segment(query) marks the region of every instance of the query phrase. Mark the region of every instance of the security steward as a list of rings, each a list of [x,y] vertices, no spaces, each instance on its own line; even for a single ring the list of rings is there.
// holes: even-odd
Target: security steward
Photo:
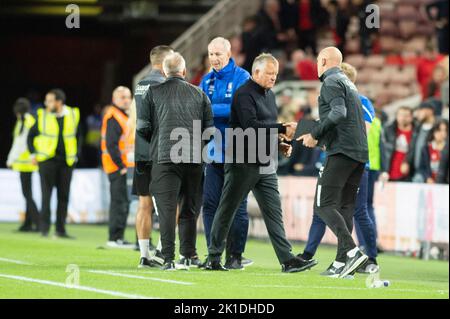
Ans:
[[[42,197],[41,220],[40,229],[44,237],[48,237],[51,221],[51,215],[50,206],[52,191],[55,186],[57,190],[57,202],[56,229],[55,236],[61,238],[73,238],[66,233],[65,227],[73,167],[77,161],[77,155],[78,151],[77,142],[78,127],[80,119],[80,113],[78,108],[65,105],[66,95],[61,89],[53,89],[47,93],[45,100],[45,109],[39,109],[37,112],[37,120],[34,126],[30,130],[27,141],[29,151],[30,151],[33,163],[39,163]]]
[[[7,167],[12,169],[20,174],[20,178],[23,195],[26,201],[26,206],[24,223],[20,226],[19,231],[22,232],[38,231],[39,223],[39,213],[35,202],[32,195],[32,174],[39,169],[37,165],[33,164],[27,145],[27,137],[30,130],[34,125],[36,121],[30,113],[31,104],[27,98],[18,98],[13,107],[13,111],[17,118],[13,133],[13,143],[7,159]]]
[[[128,217],[130,200],[128,195],[127,182],[127,172],[129,167],[133,167],[135,163],[128,161],[128,153],[132,150],[134,142],[129,140],[128,128],[127,124],[128,120],[128,113],[132,100],[132,96],[131,92],[127,87],[119,86],[113,91],[112,100],[112,105],[108,107],[103,119],[101,133],[102,166],[104,171],[108,176],[110,184],[109,234],[108,247],[117,248],[134,248],[134,245],[124,240],[124,234]]]

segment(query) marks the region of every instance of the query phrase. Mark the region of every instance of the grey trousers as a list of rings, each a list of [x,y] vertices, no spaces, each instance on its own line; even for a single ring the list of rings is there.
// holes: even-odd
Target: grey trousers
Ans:
[[[278,189],[278,180],[276,174],[260,174],[260,166],[256,164],[225,164],[225,178],[219,205],[214,218],[211,231],[211,240],[209,248],[209,259],[219,261],[226,245],[226,239],[238,208],[243,199],[252,191],[257,201],[262,213],[268,232],[270,239],[280,264],[282,264],[293,258],[292,247],[286,238],[282,215],[280,196]]]

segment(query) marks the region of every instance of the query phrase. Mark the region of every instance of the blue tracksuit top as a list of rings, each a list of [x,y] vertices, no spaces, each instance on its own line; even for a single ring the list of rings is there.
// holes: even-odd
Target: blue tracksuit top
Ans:
[[[245,70],[236,65],[234,60],[230,59],[229,63],[222,69],[218,72],[213,70],[204,76],[201,82],[200,87],[210,99],[213,112],[214,122],[215,127],[219,130],[222,136],[221,143],[219,138],[216,137],[209,142],[208,147],[208,159],[218,163],[223,163],[225,155],[225,129],[229,127],[229,119],[232,101],[235,91],[250,78],[250,74]],[[220,133],[218,131],[215,136]]]

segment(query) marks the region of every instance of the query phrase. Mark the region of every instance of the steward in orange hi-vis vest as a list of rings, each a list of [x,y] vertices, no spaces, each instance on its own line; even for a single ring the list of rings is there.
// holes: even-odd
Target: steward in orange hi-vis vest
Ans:
[[[134,144],[134,139],[132,134],[128,134],[128,129],[127,125],[128,117],[124,112],[117,107],[113,106],[109,106],[103,118],[101,133],[101,141],[102,161],[102,165],[105,173],[110,174],[114,173],[123,168],[118,166],[109,152],[107,146],[108,142],[106,136],[108,121],[112,118],[114,118],[120,126],[121,130],[122,130],[120,138],[118,142],[118,148],[120,152],[120,157],[125,168],[126,167],[134,167],[134,162],[130,160],[129,154],[133,152]]]

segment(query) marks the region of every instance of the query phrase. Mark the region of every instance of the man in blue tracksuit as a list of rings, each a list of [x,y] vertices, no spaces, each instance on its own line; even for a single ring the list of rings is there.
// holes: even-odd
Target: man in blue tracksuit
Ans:
[[[354,220],[357,227],[360,232],[365,244],[366,253],[369,259],[365,266],[361,268],[358,272],[367,273],[372,273],[380,271],[376,259],[377,255],[376,238],[376,228],[369,215],[367,203],[368,191],[368,183],[369,163],[367,163],[363,174],[361,178],[355,205]],[[314,213],[312,224],[309,233],[308,241],[304,251],[301,257],[306,260],[312,259],[325,233],[326,225],[318,215]],[[373,105],[367,97],[360,95],[360,98],[367,130],[369,129],[372,122],[375,117],[375,111]],[[341,69],[353,83],[356,79],[356,70],[350,65],[342,62]],[[330,268],[335,267],[335,262],[321,275],[334,277]]]
[[[215,136],[208,145],[208,159],[212,162],[206,165],[203,192],[203,221],[207,243],[208,247],[210,243],[210,234],[213,221],[221,196],[224,180],[225,136],[225,130],[228,126],[232,100],[235,91],[250,78],[250,74],[243,69],[237,66],[231,56],[231,45],[229,41],[220,37],[212,40],[208,47],[208,53],[212,71],[203,77],[200,85],[201,89],[205,92],[211,101],[214,119],[214,124],[218,131]],[[247,211],[247,199],[244,199],[238,210],[227,239],[227,258],[225,266],[230,269],[240,269],[245,265],[249,265],[252,261],[242,258],[247,238],[249,222]]]

